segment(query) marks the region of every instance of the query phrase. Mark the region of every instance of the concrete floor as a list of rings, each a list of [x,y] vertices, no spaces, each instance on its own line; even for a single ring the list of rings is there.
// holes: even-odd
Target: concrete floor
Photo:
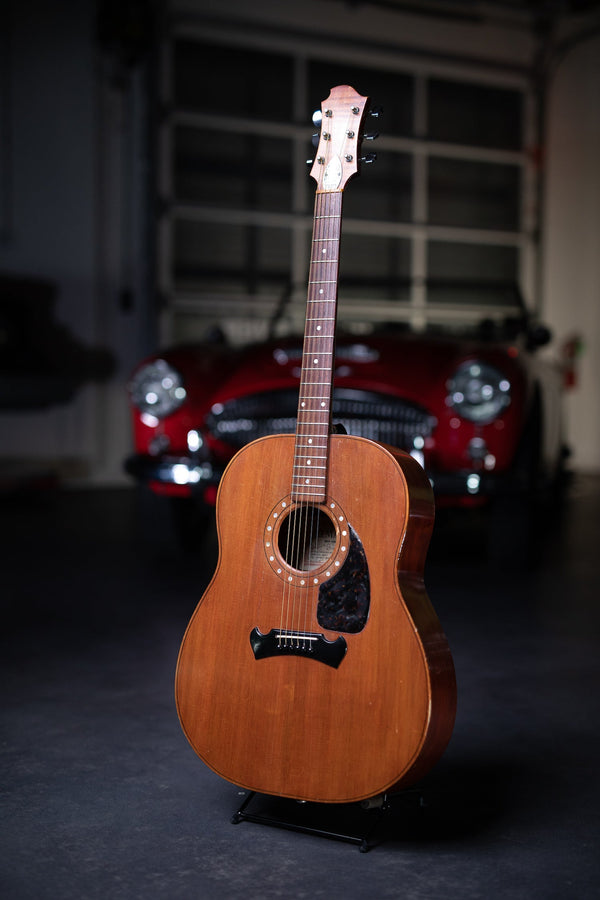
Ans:
[[[426,572],[429,592],[450,640],[458,677],[459,707],[454,734],[445,756],[416,792],[399,797],[379,828],[376,845],[366,854],[349,844],[248,822],[232,825],[231,818],[244,796],[211,772],[194,756],[179,727],[172,697],[176,655],[183,631],[214,565],[215,541],[207,540],[200,554],[182,556],[155,510],[142,509],[133,490],[59,493],[51,497],[6,500],[0,508],[3,538],[4,696],[2,763],[4,790],[0,893],[11,900],[70,900],[128,898],[344,898],[553,898],[599,897],[598,830],[600,555],[600,478],[574,478],[563,513],[549,517],[537,566],[514,572],[509,565],[492,568],[481,559],[475,532],[440,518]],[[362,810],[308,808],[301,812],[318,824],[334,816],[334,827],[362,826]],[[270,810],[274,802],[258,798]]]

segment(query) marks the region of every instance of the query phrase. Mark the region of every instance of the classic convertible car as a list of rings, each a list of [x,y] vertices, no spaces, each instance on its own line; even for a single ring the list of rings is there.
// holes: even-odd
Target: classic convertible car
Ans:
[[[342,330],[337,339],[333,409],[334,421],[350,432],[409,451],[424,468],[433,486],[437,507],[492,505],[499,510],[509,503],[515,514],[508,529],[516,543],[541,490],[557,482],[565,455],[560,410],[561,372],[535,351],[551,338],[547,329],[532,322],[520,304],[512,316],[498,320],[488,319],[457,333],[435,327],[416,334],[404,325],[388,325],[358,334]],[[265,434],[294,432],[303,339],[295,337],[275,338],[245,347],[232,347],[218,334],[202,344],[175,347],[144,360],[134,372],[129,385],[136,451],[125,463],[128,472],[155,492],[177,499],[173,506],[181,512],[195,503],[206,509],[214,505],[218,483],[228,461],[246,443]]]

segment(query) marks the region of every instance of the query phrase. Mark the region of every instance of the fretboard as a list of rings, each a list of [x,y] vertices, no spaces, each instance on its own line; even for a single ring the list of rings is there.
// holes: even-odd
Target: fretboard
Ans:
[[[316,193],[306,315],[292,485],[292,498],[299,502],[323,502],[327,494],[327,480],[334,355],[342,201],[342,191]]]

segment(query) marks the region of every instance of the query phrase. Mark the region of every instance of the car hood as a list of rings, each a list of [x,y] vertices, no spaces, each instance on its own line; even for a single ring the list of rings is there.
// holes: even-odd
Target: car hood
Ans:
[[[515,368],[519,368],[519,350],[513,345],[406,333],[372,334],[364,337],[342,334],[337,338],[335,362],[335,387],[391,394],[422,405],[437,404],[445,393],[446,382],[460,362],[471,358],[484,359],[495,365],[510,378],[515,376]],[[286,338],[240,348],[204,345],[179,349],[168,354],[170,361],[183,373],[190,398],[210,405],[253,394],[299,387],[301,371],[302,338]]]

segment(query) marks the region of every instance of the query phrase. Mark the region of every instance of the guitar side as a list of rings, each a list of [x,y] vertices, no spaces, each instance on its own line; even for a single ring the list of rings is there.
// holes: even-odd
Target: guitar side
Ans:
[[[185,735],[200,758],[218,774],[245,789],[314,802],[354,802],[410,784],[425,773],[441,755],[451,735],[455,715],[456,691],[451,653],[423,584],[423,567],[433,523],[433,505],[430,486],[418,464],[407,455],[357,437],[333,434],[330,447],[327,501],[338,536],[352,531],[368,570],[369,610],[358,630],[338,630],[320,620],[313,608],[308,626],[314,644],[319,639],[324,654],[257,650],[257,639],[281,630],[282,598],[286,597],[286,580],[294,581],[295,597],[309,592],[303,576],[312,574],[281,566],[270,540],[279,515],[285,516],[294,455],[294,436],[280,435],[259,439],[240,450],[221,479],[217,507],[220,558],[212,580],[193,615],[182,642],[176,676],[176,706]],[[330,560],[344,572],[350,567],[346,537],[340,537]],[[325,588],[332,577],[326,558],[315,573]],[[331,662],[325,654],[335,654],[343,642],[343,654]]]

